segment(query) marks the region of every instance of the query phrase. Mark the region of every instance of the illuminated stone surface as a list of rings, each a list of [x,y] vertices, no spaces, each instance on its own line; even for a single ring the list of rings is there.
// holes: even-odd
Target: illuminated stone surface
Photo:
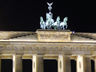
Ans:
[[[63,30],[65,31],[59,30],[61,31],[55,30],[38,30],[35,32],[15,32],[11,31],[6,32],[2,31],[0,33],[0,68],[1,66],[1,59],[12,59],[13,61],[13,72],[22,72],[22,65],[21,60],[24,59],[31,59],[33,62],[33,72],[43,72],[43,59],[56,59],[58,62],[58,72],[71,72],[70,66],[71,68],[70,61],[72,59],[76,60],[77,64],[77,72],[91,72],[91,65],[90,61],[91,59],[95,61],[95,66],[96,64],[96,33],[80,33],[78,32],[74,33],[68,30]],[[17,66],[19,63],[20,67]]]

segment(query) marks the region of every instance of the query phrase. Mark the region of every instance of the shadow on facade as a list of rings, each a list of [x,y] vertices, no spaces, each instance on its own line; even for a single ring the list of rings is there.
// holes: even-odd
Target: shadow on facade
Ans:
[[[12,72],[12,60],[10,59],[1,59],[1,72]]]
[[[71,62],[71,72],[77,72],[76,69],[76,61],[72,59]]]
[[[23,72],[32,72],[32,60],[30,59],[24,59],[22,60],[23,66]]]
[[[58,72],[58,64],[56,60],[46,60],[48,59],[44,60],[44,72]]]
[[[93,64],[95,64],[94,60],[91,60],[91,72],[95,72],[95,65]]]

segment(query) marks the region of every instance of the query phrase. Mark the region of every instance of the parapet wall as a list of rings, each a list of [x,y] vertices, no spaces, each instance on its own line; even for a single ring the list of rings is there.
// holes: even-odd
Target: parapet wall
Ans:
[[[72,32],[68,30],[62,31],[61,29],[60,31],[56,30],[37,30],[36,33],[37,33],[38,41],[43,42],[69,42],[70,41],[70,37]]]

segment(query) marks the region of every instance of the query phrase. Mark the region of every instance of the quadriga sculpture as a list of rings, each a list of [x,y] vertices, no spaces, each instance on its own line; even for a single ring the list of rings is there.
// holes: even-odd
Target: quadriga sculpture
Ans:
[[[46,27],[45,23],[42,16],[41,18],[40,16],[40,28],[45,29]]]
[[[60,24],[61,29],[65,30],[63,29],[67,29],[68,26],[67,25],[68,17],[66,17],[62,20],[64,21],[60,23]]]
[[[46,21],[43,20],[43,17],[40,17],[40,28],[43,29],[49,29],[62,30],[63,28],[63,30],[67,29],[68,25],[67,26],[68,17],[65,17],[63,20],[63,22],[60,21],[60,17],[58,16],[56,20],[57,21],[54,21],[52,11],[51,13],[53,3],[54,2],[50,3],[47,2],[48,7],[49,11],[49,13],[46,13]]]
[[[56,29],[60,29],[60,17],[58,16],[56,20],[57,21],[53,23],[52,27],[56,30]]]
[[[46,27],[47,29],[51,29],[54,22],[54,20],[52,18],[52,14],[47,13],[46,16]]]

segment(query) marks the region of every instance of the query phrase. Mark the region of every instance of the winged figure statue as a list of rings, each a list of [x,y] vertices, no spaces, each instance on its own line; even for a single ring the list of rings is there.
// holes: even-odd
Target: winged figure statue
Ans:
[[[52,3],[48,3],[47,1],[48,8],[51,13],[53,2]]]

